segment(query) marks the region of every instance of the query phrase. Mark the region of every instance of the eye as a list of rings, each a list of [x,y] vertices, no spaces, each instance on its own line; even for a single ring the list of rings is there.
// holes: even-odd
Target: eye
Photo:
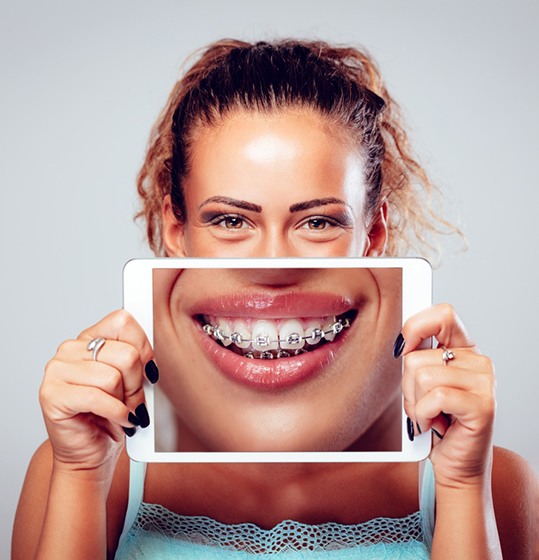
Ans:
[[[303,222],[300,226],[300,228],[305,229],[316,231],[322,231],[339,225],[335,220],[325,217],[320,216],[316,216],[308,219]]]
[[[248,223],[245,218],[239,215],[229,214],[224,215],[220,215],[215,217],[211,220],[211,225],[216,225],[225,229],[233,230],[237,230],[244,229],[250,227]]]
[[[317,230],[321,230],[326,229],[329,225],[328,221],[326,219],[318,218],[313,218],[308,221],[306,225],[310,229]]]

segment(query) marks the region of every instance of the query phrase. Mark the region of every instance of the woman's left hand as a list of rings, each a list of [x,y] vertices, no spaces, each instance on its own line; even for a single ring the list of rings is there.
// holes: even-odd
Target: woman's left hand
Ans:
[[[425,310],[411,317],[403,326],[402,333],[405,343],[401,350],[404,360],[403,389],[405,412],[414,424],[415,434],[434,428],[434,444],[430,457],[434,467],[437,484],[450,488],[482,486],[490,477],[493,429],[496,405],[494,368],[491,360],[479,353],[453,308],[447,304],[440,304]],[[433,336],[438,342],[438,349],[419,349],[421,342]],[[443,362],[444,347],[451,350],[455,358]]]

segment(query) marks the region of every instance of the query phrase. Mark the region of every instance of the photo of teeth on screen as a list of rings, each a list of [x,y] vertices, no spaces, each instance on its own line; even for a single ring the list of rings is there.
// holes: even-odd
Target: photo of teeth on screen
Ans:
[[[155,452],[380,451],[400,451],[402,444],[402,360],[393,358],[393,344],[402,327],[402,268],[311,268],[275,269],[265,268],[153,269],[153,338],[155,357],[161,376],[155,391]]]

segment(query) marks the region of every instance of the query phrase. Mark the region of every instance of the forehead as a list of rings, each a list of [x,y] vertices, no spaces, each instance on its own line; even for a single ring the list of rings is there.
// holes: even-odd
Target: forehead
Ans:
[[[297,109],[268,114],[256,112],[238,112],[224,118],[217,126],[201,126],[194,136],[190,152],[190,171],[184,182],[186,200],[220,194],[251,200],[258,197],[264,198],[268,192],[286,194],[287,200],[293,192],[301,193],[301,199],[335,195],[359,204],[363,200],[364,186],[363,159],[349,132],[339,127],[321,115],[307,109]]]

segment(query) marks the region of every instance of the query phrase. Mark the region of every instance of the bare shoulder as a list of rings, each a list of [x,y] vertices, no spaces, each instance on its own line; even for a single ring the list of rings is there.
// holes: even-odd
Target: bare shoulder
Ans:
[[[23,485],[15,517],[12,539],[12,560],[32,558],[38,543],[46,511],[53,463],[53,456],[50,442],[46,440],[35,452],[30,462]],[[115,550],[123,525],[123,519],[127,505],[129,468],[129,461],[124,451],[119,460],[109,494],[107,505],[108,540],[109,550]]]
[[[504,558],[535,558],[537,553],[537,531],[539,511],[539,482],[532,468],[526,460],[512,451],[495,446],[494,451],[492,482],[494,506],[496,517]]]

